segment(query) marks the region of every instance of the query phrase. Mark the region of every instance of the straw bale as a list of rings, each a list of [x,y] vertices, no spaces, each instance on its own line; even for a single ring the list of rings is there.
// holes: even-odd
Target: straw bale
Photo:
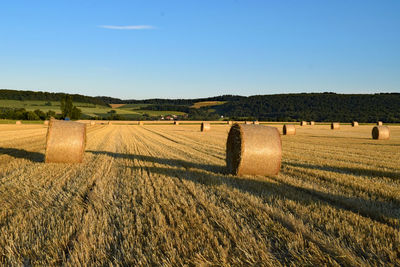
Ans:
[[[20,121],[16,121],[15,125],[16,124],[17,125],[21,125],[23,123]]]
[[[179,121],[174,121],[174,125],[179,125]]]
[[[139,125],[144,125],[144,122],[143,121],[139,121],[138,124]]]
[[[204,121],[201,125],[201,132],[209,131],[211,127],[210,124],[211,123],[205,123]]]
[[[245,121],[245,124],[248,125],[252,124],[253,123],[249,121]]]
[[[232,125],[234,123],[231,121],[227,121],[228,126],[229,125]]]
[[[331,128],[332,130],[336,130],[340,128],[340,123],[336,122],[332,122],[331,124]]]
[[[283,135],[295,135],[296,133],[296,129],[294,125],[285,124],[283,127]]]
[[[253,124],[258,125],[259,125],[259,121],[253,121]]]
[[[46,119],[43,123],[44,125],[48,125],[49,123],[48,119],[47,121]]]
[[[78,163],[82,162],[86,143],[86,124],[75,122],[70,121],[50,120],[50,121],[47,133],[46,144],[45,163]]]
[[[383,122],[382,121],[378,121],[377,124],[378,126],[382,126],[383,124]]]
[[[97,123],[94,121],[90,121],[90,125],[93,126]]]
[[[305,121],[301,121],[300,125],[302,126],[306,126],[307,124],[307,122]]]
[[[112,125],[112,123],[113,122],[109,121],[108,120],[107,125]]]
[[[360,125],[359,124],[357,121],[353,121],[352,123],[352,127],[356,127]]]
[[[235,175],[265,175],[269,176],[278,174],[280,170],[282,154],[282,146],[279,131],[274,127],[259,125],[248,125],[235,123],[231,128],[228,136],[226,148],[226,162],[228,172]]]
[[[312,126],[316,124],[315,123],[314,121],[310,121],[310,125]]]
[[[390,131],[388,127],[386,126],[374,126],[372,130],[372,138],[375,139],[382,140],[386,140],[390,138]]]

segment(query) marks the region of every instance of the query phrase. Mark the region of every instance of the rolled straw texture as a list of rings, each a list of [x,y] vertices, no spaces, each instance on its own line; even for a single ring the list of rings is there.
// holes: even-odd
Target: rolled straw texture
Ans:
[[[245,124],[248,125],[252,124],[253,123],[249,121],[245,121]]]
[[[373,139],[386,140],[390,138],[390,131],[388,127],[386,126],[374,126],[372,130],[372,137]]]
[[[227,121],[228,126],[229,125],[232,125],[234,123],[231,121]]]
[[[45,161],[45,163],[78,163],[82,162],[86,143],[86,124],[75,122],[70,121],[50,120],[50,121],[47,133]]]
[[[306,126],[307,124],[307,122],[305,121],[303,121],[299,124],[302,126]]]
[[[204,123],[204,121],[201,125],[201,132],[209,131],[211,128],[210,123]]]
[[[259,125],[259,121],[253,121],[254,126],[255,125]]]
[[[336,123],[338,122],[334,123],[331,123],[331,128],[332,130],[336,130],[340,128],[340,123]]]
[[[90,124],[92,126],[93,126],[97,123],[95,121],[91,121]]]
[[[174,121],[174,125],[179,125],[179,122],[178,121]]]
[[[377,124],[378,126],[382,126],[383,124],[383,122],[382,121],[378,121]]]
[[[144,122],[143,121],[139,121],[138,124],[139,125],[144,125]]]
[[[352,123],[352,127],[356,127],[360,125],[359,124],[357,121],[353,121]]]
[[[310,125],[312,126],[316,124],[315,123],[314,121],[310,121]]]
[[[283,127],[283,135],[295,135],[296,133],[296,129],[294,125],[289,125],[285,124]]]
[[[21,121],[16,121],[15,125],[16,124],[17,125],[21,125],[22,124]]]
[[[237,123],[232,126],[228,135],[226,150],[226,162],[228,172],[235,175],[263,175],[270,176],[278,174],[280,170],[282,154],[282,146],[279,131],[274,127],[259,125],[253,125],[237,124]]]

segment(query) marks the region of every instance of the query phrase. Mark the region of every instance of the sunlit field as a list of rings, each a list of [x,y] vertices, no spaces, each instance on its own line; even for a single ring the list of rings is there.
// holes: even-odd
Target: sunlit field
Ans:
[[[400,265],[400,126],[390,126],[391,140],[371,140],[371,124],[353,128],[347,125],[332,131],[328,125],[298,127],[296,136],[282,136],[283,154],[281,172],[276,177],[246,176],[236,177],[225,173],[225,145],[229,126],[213,124],[210,132],[199,132],[200,125],[102,125],[88,126],[86,151],[83,164],[43,164],[47,126],[43,125],[4,125],[0,126],[0,264],[5,265],[154,265],[174,266],[185,265],[295,265],[299,266],[343,265],[352,266],[375,265]],[[282,125],[273,124],[281,131]]]

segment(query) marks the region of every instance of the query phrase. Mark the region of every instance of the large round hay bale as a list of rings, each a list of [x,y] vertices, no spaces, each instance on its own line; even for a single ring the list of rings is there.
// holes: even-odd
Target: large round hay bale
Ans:
[[[372,137],[373,139],[386,140],[390,138],[390,131],[388,127],[386,126],[374,126],[372,130]]]
[[[16,121],[15,125],[16,124],[17,125],[21,125],[23,123],[20,121]]]
[[[279,173],[281,164],[282,152],[282,146],[279,131],[274,127],[259,125],[254,125],[234,124],[229,131],[226,148],[226,162],[228,172],[235,175],[275,175]]]
[[[333,121],[331,124],[331,128],[332,130],[336,130],[340,128],[340,123],[336,122],[334,123]]]
[[[316,125],[315,124],[315,122],[314,121],[310,121],[309,125],[310,124],[312,126]]]
[[[82,162],[85,148],[86,140],[86,124],[75,122],[70,121],[50,120],[49,127],[48,127],[46,144],[45,163],[78,163]]]
[[[296,133],[296,129],[294,125],[285,124],[283,127],[283,135],[295,135]]]
[[[204,121],[201,125],[201,132],[209,131],[211,128],[210,123],[206,123]]]
[[[356,127],[360,125],[359,124],[357,121],[353,121],[352,123],[352,127]]]
[[[383,122],[382,121],[378,121],[377,124],[378,126],[382,126],[383,124]]]
[[[179,125],[179,121],[174,121],[174,125]]]
[[[307,122],[305,121],[301,121],[300,125],[302,126],[306,126],[307,124]]]

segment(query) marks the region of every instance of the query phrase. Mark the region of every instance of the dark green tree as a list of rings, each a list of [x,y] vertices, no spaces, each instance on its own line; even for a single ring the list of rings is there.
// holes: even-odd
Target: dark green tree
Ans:
[[[61,117],[64,119],[68,117],[68,118],[73,119],[78,119],[80,118],[82,113],[80,109],[73,105],[72,98],[70,95],[65,95],[65,97],[61,98],[61,106],[60,104],[61,112]]]

